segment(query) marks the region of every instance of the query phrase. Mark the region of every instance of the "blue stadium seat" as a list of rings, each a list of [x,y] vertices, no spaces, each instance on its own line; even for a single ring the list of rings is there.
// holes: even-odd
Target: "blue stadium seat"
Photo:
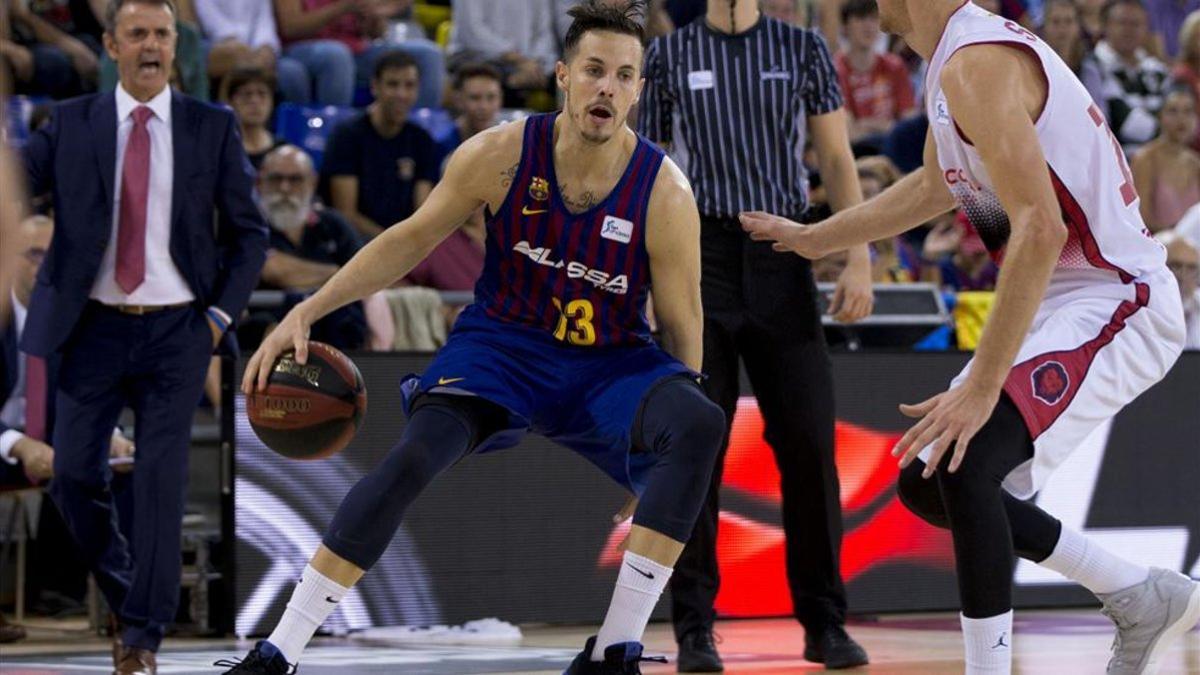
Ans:
[[[8,100],[5,112],[6,128],[0,131],[2,138],[11,148],[20,150],[28,141],[29,135],[29,121],[33,111],[37,106],[46,103],[53,103],[52,99],[44,97],[11,96]]]
[[[336,125],[361,113],[359,109],[348,107],[329,106],[319,107],[283,103],[276,108],[276,135],[308,152],[313,159],[315,168],[319,171],[328,138]]]
[[[312,156],[315,166],[319,172],[328,139],[336,125],[363,112],[360,108],[330,106],[320,107],[285,103],[278,106],[275,113],[276,119],[275,133],[288,142],[304,149]],[[437,141],[445,138],[453,131],[454,121],[446,110],[438,108],[419,108],[412,112],[410,120],[425,129]]]

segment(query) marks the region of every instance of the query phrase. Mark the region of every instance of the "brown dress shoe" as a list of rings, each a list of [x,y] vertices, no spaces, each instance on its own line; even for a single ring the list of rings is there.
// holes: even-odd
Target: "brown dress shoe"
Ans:
[[[8,623],[0,613],[0,644],[6,644],[23,640],[26,636],[26,630],[21,626]]]
[[[154,652],[148,650],[132,647],[124,647],[121,659],[116,668],[114,675],[156,675],[157,671],[156,656]]]

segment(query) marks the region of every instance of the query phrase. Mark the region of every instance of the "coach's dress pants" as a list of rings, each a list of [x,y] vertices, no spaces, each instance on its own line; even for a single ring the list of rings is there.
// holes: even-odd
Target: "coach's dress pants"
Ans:
[[[808,631],[819,631],[824,625],[844,623],[846,603],[839,567],[842,527],[838,477],[834,460],[834,405],[831,367],[821,325],[816,289],[809,262],[795,255],[773,252],[769,243],[752,242],[735,221],[702,218],[702,297],[704,313],[704,367],[707,395],[722,408],[731,426],[739,394],[739,356],[744,363],[765,422],[764,436],[772,448],[782,479],[782,517],[785,531],[787,571],[795,615]],[[728,429],[712,477],[708,498],[670,582],[673,618],[677,640],[692,630],[712,628],[719,578],[716,549],[720,486],[728,440]]]
[[[126,627],[122,639],[124,645],[156,651],[175,614],[179,600],[181,571],[181,529],[187,479],[192,417],[200,398],[212,347],[212,334],[202,311],[194,307],[164,310],[139,316],[123,314],[90,302],[64,349],[56,401],[54,477],[49,489],[109,605]],[[107,463],[112,432],[121,409],[128,404],[135,413],[136,462],[132,475],[132,513],[131,541],[122,536],[110,484],[112,473]]]

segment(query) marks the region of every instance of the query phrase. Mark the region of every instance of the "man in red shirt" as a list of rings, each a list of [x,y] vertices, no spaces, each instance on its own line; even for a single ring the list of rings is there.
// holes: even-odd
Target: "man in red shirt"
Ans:
[[[897,121],[913,112],[915,105],[912,83],[904,62],[898,57],[889,53],[880,54],[875,50],[881,35],[878,8],[874,0],[850,0],[842,8],[842,21],[848,49],[836,55],[835,64],[851,122],[849,132],[857,154],[879,154],[883,140]]]

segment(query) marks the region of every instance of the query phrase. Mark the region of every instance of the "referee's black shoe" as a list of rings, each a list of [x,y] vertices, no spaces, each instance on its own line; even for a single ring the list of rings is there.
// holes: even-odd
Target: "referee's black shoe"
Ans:
[[[856,641],[847,634],[843,626],[832,624],[817,632],[806,632],[804,659],[812,662],[824,664],[826,670],[846,669],[869,664],[867,653]]]
[[[714,672],[724,672],[723,663],[716,648],[711,630],[700,628],[686,634],[680,639],[677,660],[677,672],[683,673]]]

